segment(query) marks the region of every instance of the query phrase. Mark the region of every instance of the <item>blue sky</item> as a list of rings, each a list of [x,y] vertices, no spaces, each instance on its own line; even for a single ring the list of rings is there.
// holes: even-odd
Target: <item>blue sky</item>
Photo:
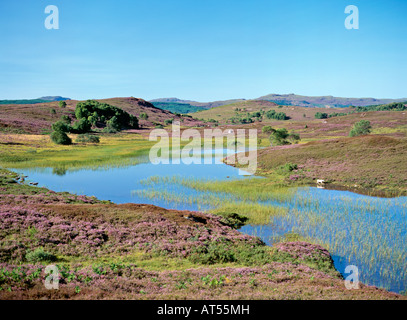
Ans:
[[[319,0],[130,0],[103,1],[55,0],[0,0],[0,99],[35,98],[46,95],[58,95],[79,99],[133,96],[148,99],[172,97],[202,101],[209,101],[236,98],[254,98],[271,93],[293,93],[307,95],[328,95],[352,97],[399,98],[406,97],[407,53],[407,0],[337,0],[333,1]],[[61,26],[59,30],[48,30],[44,27],[45,7],[50,4],[58,6]],[[344,25],[346,5],[358,5],[360,17],[360,30],[347,30]]]

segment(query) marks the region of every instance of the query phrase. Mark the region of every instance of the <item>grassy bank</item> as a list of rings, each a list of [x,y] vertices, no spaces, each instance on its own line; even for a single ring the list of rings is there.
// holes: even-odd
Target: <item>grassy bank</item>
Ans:
[[[356,189],[367,189],[373,191],[387,191],[394,194],[407,194],[407,172],[403,165],[407,160],[407,140],[403,138],[394,138],[378,135],[372,135],[352,138],[344,138],[312,142],[304,144],[267,148],[258,151],[258,173],[273,179],[282,179],[288,185],[308,184],[316,185],[316,179],[322,179],[331,184]]]
[[[134,164],[132,158],[148,154],[150,148],[154,143],[136,134],[120,134],[110,135],[106,134],[102,135],[98,144],[86,143],[77,143],[67,146],[54,144],[48,136],[36,135],[6,134],[8,135],[0,135],[0,166],[7,168],[51,167],[56,168],[88,168],[106,165],[115,166]],[[70,135],[75,141],[77,135]]]

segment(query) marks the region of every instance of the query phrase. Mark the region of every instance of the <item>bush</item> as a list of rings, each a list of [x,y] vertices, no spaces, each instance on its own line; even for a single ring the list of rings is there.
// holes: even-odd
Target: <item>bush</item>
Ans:
[[[82,133],[86,133],[90,131],[92,125],[88,119],[84,118],[83,118],[78,121],[74,123],[72,127],[71,132],[80,134]]]
[[[146,120],[148,119],[148,117],[147,113],[141,113],[140,116],[141,119]]]
[[[60,109],[61,108],[65,108],[66,106],[66,102],[64,101],[60,101],[59,104]]]
[[[56,110],[54,109],[52,109],[50,110],[51,114],[56,114]]]
[[[221,222],[226,225],[232,228],[237,229],[245,225],[248,219],[247,217],[239,215],[240,214],[234,213],[220,212],[216,214],[219,215],[222,217]]]
[[[72,144],[72,141],[65,132],[61,131],[53,131],[50,136],[52,141],[57,144],[64,145],[68,145]]]
[[[352,137],[369,134],[371,131],[371,126],[370,121],[366,120],[362,120],[358,122],[357,122],[354,126],[350,132],[349,136]]]
[[[283,112],[278,112],[278,113],[274,110],[270,110],[266,112],[266,116],[268,119],[283,120],[287,120],[290,118]]]
[[[38,248],[33,251],[28,251],[25,257],[27,261],[32,263],[45,262],[43,261],[49,262],[53,262],[57,260],[56,256],[52,254],[45,251],[44,250],[43,248]]]
[[[298,143],[301,139],[299,134],[293,132],[291,133],[290,133],[287,139],[293,144],[294,144]]]
[[[71,128],[69,124],[62,120],[56,122],[52,125],[52,129],[53,131],[66,132],[70,132]]]
[[[111,119],[106,122],[106,124],[107,128],[112,129],[118,131],[119,131],[123,128],[122,127],[116,116],[113,116]]]
[[[86,134],[79,134],[76,140],[77,143],[98,143],[100,142],[100,138],[97,136]]]
[[[281,145],[285,145],[290,144],[286,139],[289,135],[287,129],[283,128],[282,129],[278,129],[273,132],[270,137],[271,142],[272,144],[277,146]]]
[[[324,119],[328,118],[328,114],[326,113],[317,112],[315,115],[315,118],[318,119]]]
[[[114,129],[109,127],[105,127],[102,131],[104,133],[117,133],[118,131]]]
[[[211,265],[211,264],[232,262],[236,262],[235,254],[230,249],[228,245],[221,243],[212,243],[207,246],[201,246],[194,249],[189,257],[190,260],[195,263],[207,264]]]
[[[70,117],[66,115],[62,115],[61,118],[60,122],[61,121],[69,125],[71,124],[71,119]]]
[[[170,119],[166,119],[164,122],[165,125],[167,126],[173,123],[174,119],[172,118]]]
[[[273,133],[271,132],[276,131],[270,126],[265,126],[262,128],[262,132],[265,133]]]

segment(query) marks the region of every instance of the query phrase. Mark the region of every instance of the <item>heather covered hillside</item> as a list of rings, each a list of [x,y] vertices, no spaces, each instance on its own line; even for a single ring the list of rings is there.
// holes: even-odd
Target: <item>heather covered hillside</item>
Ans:
[[[62,118],[62,116],[66,116],[74,120],[76,115],[74,113],[76,104],[81,101],[73,100],[66,100],[66,107],[61,107],[59,101],[31,104],[22,104],[0,105],[0,132],[13,133],[23,133],[36,134],[49,133],[51,130],[51,125]],[[150,103],[142,99],[134,98],[114,98],[110,99],[106,99],[96,100],[102,103],[106,103],[122,109],[130,114],[139,118],[141,127],[154,127],[158,125],[165,125],[165,120],[178,120],[187,126],[202,125],[202,122],[197,121],[188,116],[175,115],[169,111],[163,110],[155,107]]]
[[[287,120],[307,121],[315,119],[315,113],[326,113],[329,115],[337,113],[344,113],[351,112],[352,108],[311,108],[295,106],[287,106],[279,105],[273,102],[260,100],[246,100],[248,101],[238,102],[198,112],[192,114],[196,119],[213,120],[223,124],[242,124],[242,120],[251,119],[251,122],[266,121],[274,120],[272,117],[267,117],[266,112],[271,110],[277,113],[285,113]],[[260,116],[257,114],[261,112]]]
[[[277,174],[283,176],[286,181],[299,182],[310,184],[316,183],[316,179],[322,179],[331,185],[344,186],[354,189],[383,190],[392,191],[396,193],[407,194],[407,172],[402,164],[407,163],[407,138],[394,138],[377,135],[350,138],[342,138],[323,141],[315,141],[303,144],[271,147],[259,151],[258,158],[258,165],[262,174],[271,175]],[[289,170],[280,169],[290,163],[295,167]]]

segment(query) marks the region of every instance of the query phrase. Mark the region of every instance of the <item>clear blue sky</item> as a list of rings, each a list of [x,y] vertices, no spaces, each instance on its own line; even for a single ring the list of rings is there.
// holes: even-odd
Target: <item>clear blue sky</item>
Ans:
[[[254,98],[271,93],[293,93],[307,95],[328,95],[354,97],[398,98],[407,97],[407,1],[403,0],[217,0],[121,0],[110,1],[47,0],[0,0],[0,99],[35,98],[46,95],[60,95],[76,99],[103,98],[122,96],[133,96],[147,99],[171,97],[203,101],[237,98]],[[48,30],[44,27],[45,7],[52,4],[58,6],[60,15],[60,30]],[[345,7],[350,4],[357,5],[360,12],[360,30],[345,30]]]

